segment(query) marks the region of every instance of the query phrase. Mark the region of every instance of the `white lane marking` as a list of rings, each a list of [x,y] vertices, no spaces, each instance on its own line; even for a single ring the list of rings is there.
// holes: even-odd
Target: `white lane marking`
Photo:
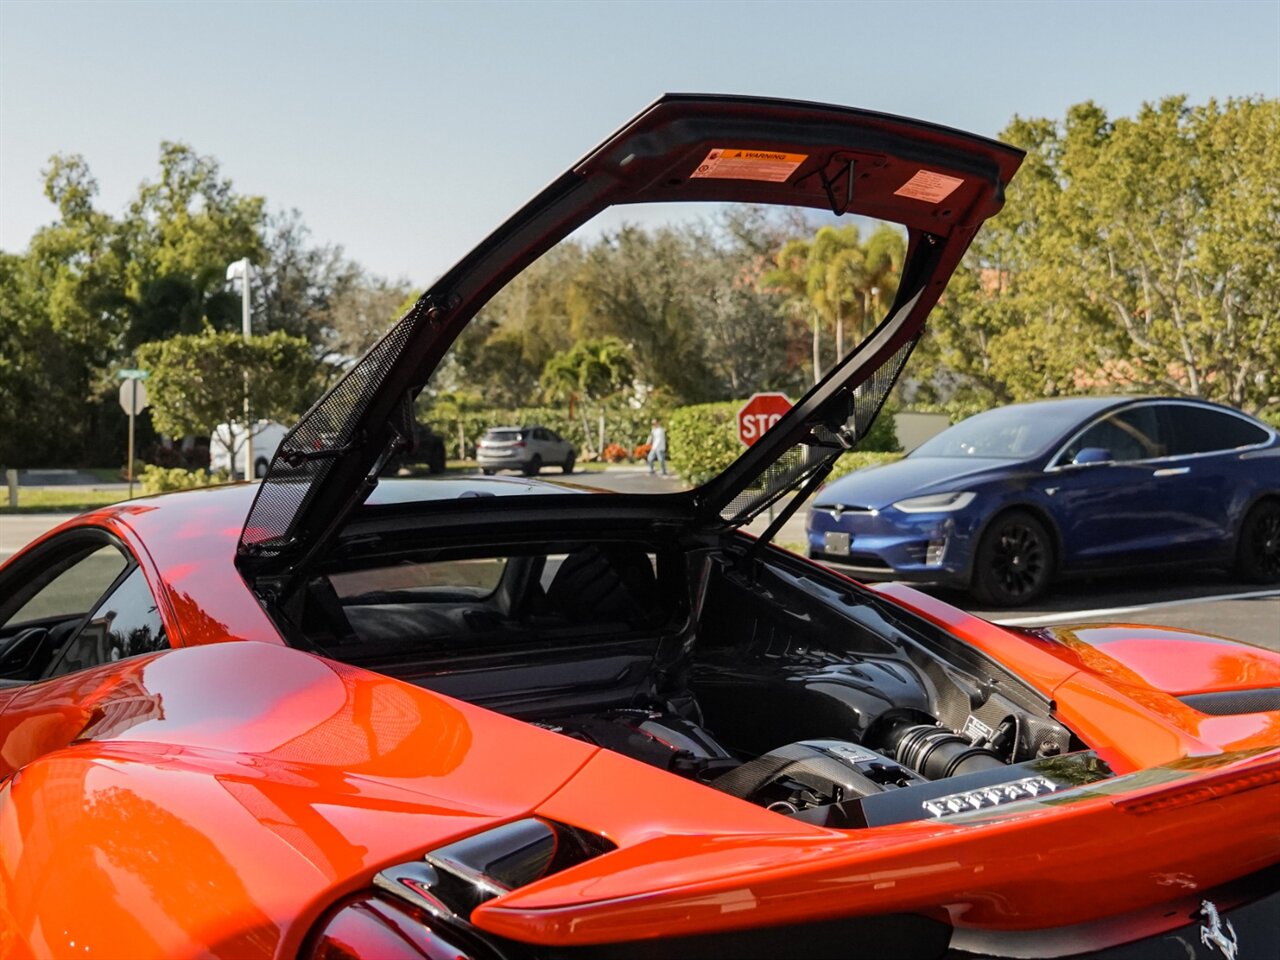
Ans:
[[[1112,617],[1145,610],[1213,602],[1251,599],[1280,596],[1280,589],[1273,589],[1232,594],[1207,596],[1121,607],[1074,611],[1026,618],[1010,618],[991,621],[999,625],[1020,626],[1047,625],[1103,617]]]

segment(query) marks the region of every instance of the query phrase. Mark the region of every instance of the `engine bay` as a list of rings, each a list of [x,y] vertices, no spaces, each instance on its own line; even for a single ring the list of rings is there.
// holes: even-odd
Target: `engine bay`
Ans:
[[[913,819],[943,818],[1044,795],[1111,776],[1107,765],[1052,716],[1051,702],[978,650],[869,591],[792,558],[745,561],[730,551],[676,549],[665,543],[576,542],[494,556],[443,552],[398,558],[393,565],[345,568],[311,585],[312,603],[303,611],[308,640],[324,653],[516,717],[541,728],[607,749],[788,817],[836,827],[864,827]]]

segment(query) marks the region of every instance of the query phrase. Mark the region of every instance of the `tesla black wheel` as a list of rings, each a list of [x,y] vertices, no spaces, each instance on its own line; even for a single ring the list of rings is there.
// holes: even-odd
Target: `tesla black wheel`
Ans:
[[[575,457],[573,453],[570,453],[565,460],[562,468],[564,474],[572,474],[575,466]]]
[[[540,473],[542,466],[542,460],[540,455],[536,455],[524,466],[524,473],[528,476],[535,476]]]
[[[995,518],[984,533],[977,550],[971,591],[979,600],[999,606],[1015,606],[1029,603],[1043,593],[1049,585],[1053,570],[1053,550],[1051,538],[1043,523],[1030,514],[1022,511],[1011,511]]]
[[[493,476],[496,471],[492,468],[482,468],[482,473],[486,476]]]
[[[1241,527],[1237,550],[1236,573],[1246,581],[1256,583],[1280,583],[1280,501],[1268,500],[1254,506],[1247,515]]]
[[[266,476],[269,466],[268,461],[262,457],[255,460],[254,476],[260,479]]]

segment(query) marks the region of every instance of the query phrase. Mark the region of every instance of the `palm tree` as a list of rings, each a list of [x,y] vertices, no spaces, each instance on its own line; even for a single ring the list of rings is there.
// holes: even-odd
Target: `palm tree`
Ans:
[[[864,337],[869,334],[872,317],[872,307],[891,303],[896,294],[906,256],[906,243],[901,231],[883,223],[869,237],[865,246],[866,254],[865,276],[861,290],[864,296],[864,307],[862,321]]]
[[[591,448],[591,434],[588,421],[585,401],[591,401],[597,406],[601,424],[599,443],[602,449],[604,443],[603,430],[604,406],[607,401],[634,383],[634,369],[629,346],[615,336],[581,341],[569,350],[553,355],[544,366],[541,381],[546,397],[551,400],[566,401],[572,409],[576,403],[581,419],[586,447]]]
[[[789,313],[810,323],[812,327],[812,357],[814,384],[821,380],[821,358],[820,315],[809,294],[809,265],[812,243],[807,240],[794,239],[786,242],[774,256],[775,268],[764,271],[759,282],[763,290],[780,294],[784,299],[783,308]]]
[[[835,325],[837,359],[844,359],[844,329],[846,319],[857,317],[859,343],[871,333],[875,312],[873,308],[893,298],[905,256],[905,245],[901,233],[888,225],[880,225],[864,243],[860,243],[856,228],[850,226],[841,231],[834,231],[825,245],[825,269],[821,276],[820,301],[825,313],[832,317]]]
[[[863,305],[859,293],[865,286],[866,268],[866,254],[861,246],[854,246],[836,251],[827,264],[823,277],[823,293],[835,316],[837,361],[845,356],[844,342],[845,319],[850,310],[861,310]]]

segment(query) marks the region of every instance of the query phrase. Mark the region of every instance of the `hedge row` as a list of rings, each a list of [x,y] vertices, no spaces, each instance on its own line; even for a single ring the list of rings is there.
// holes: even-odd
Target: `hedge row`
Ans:
[[[735,401],[676,408],[665,421],[668,432],[670,467],[692,485],[700,485],[732,463],[745,450],[737,439],[736,414],[741,404]],[[471,445],[489,426],[539,424],[563,434],[582,449],[582,424],[570,424],[564,414],[551,408],[526,408],[512,411],[492,410],[464,415],[464,427]],[[228,482],[226,473],[212,473],[203,469],[169,468],[138,463],[142,493],[151,494]],[[628,410],[606,414],[606,436],[628,441],[616,445],[630,453],[647,437],[652,417],[649,412]],[[833,480],[857,469],[897,460],[902,453],[860,449],[841,455],[828,479]],[[446,437],[446,444],[456,448],[457,420],[451,422],[427,419],[428,425]],[[893,441],[891,416],[881,418],[890,424],[889,430],[873,430],[866,440],[881,444]],[[641,439],[631,443],[632,436]]]
[[[144,495],[196,488],[229,482],[227,474],[223,471],[211,472],[205,469],[194,469],[190,470],[180,467],[165,467],[154,465],[145,465],[137,475]]]
[[[466,448],[461,458],[473,455],[476,443],[488,428],[502,426],[540,425],[554,431],[575,445],[582,459],[587,450],[596,450],[598,445],[599,413],[597,409],[588,408],[587,420],[590,433],[590,443],[584,433],[581,415],[576,412],[571,419],[566,408],[548,407],[528,407],[511,409],[494,408],[455,414],[441,414],[429,410],[421,420],[443,438],[449,457],[458,457],[459,425],[463,432]],[[653,411],[645,409],[617,408],[605,410],[605,445],[616,444],[630,450],[648,440]]]
[[[668,423],[669,461],[675,471],[693,486],[703,483],[732,463],[745,449],[737,438],[736,414],[741,405],[741,400],[683,407],[671,412]],[[884,410],[856,450],[841,456],[832,472],[832,479],[859,468],[901,458],[891,411]]]
[[[668,446],[668,460],[673,470],[689,483],[696,486],[705,482],[733,462],[745,450],[737,438],[736,414],[741,402],[720,402],[681,407],[673,411],[667,420]]]

